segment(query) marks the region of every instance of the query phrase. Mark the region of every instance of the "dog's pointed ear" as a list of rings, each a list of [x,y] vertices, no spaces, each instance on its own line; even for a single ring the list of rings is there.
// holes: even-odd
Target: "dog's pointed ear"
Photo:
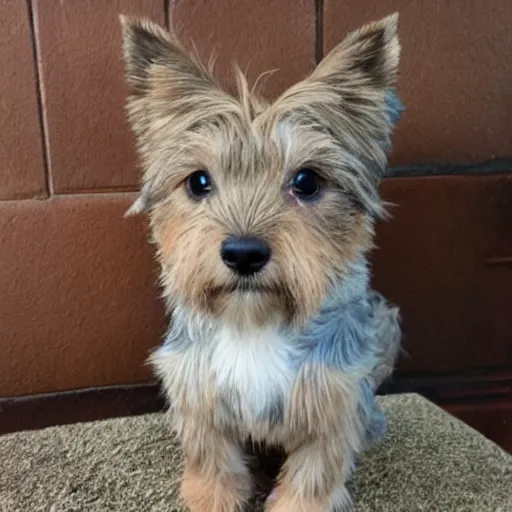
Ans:
[[[403,109],[394,88],[397,81],[400,56],[400,46],[397,32],[399,15],[395,13],[381,20],[369,24],[351,33],[326,55],[309,77],[288,89],[276,102],[277,108],[289,112],[296,111],[300,116],[329,124],[330,128],[338,126],[340,137],[347,129],[359,131],[366,136],[372,135],[385,142],[393,126],[398,120]]]
[[[183,131],[195,124],[202,114],[221,111],[218,106],[226,96],[207,68],[200,60],[195,53],[184,48],[173,33],[148,20],[134,19],[121,15],[120,20],[122,27],[125,76],[128,89],[127,114],[130,125],[137,139],[138,150],[144,165],[144,173],[141,194],[127,214],[130,215],[148,210],[155,196],[153,190],[156,179],[151,170],[151,154],[156,153],[153,144],[157,143],[159,127],[163,125],[170,126]]]
[[[185,50],[173,33],[148,20],[130,18],[121,14],[120,18],[123,36],[123,50],[125,66],[126,79],[129,86],[129,92],[133,95],[142,95],[148,93],[151,87],[152,72],[157,68],[164,68],[176,82],[188,81],[194,85],[213,86],[214,81],[206,68],[194,53]]]
[[[326,165],[337,170],[337,174],[344,182],[344,187],[349,180],[354,185],[356,199],[375,217],[383,215],[377,187],[386,170],[388,153],[391,147],[391,134],[403,108],[395,90],[398,74],[400,48],[397,32],[398,15],[394,14],[379,21],[371,23],[351,33],[327,54],[310,75],[284,92],[271,107],[272,119],[288,127],[282,133],[302,133],[304,138],[313,132],[333,140],[335,144],[327,144],[324,156],[317,150],[318,166]]]
[[[325,58],[321,61],[311,76],[312,79],[327,80],[334,84],[338,81],[344,81],[351,80],[358,83],[362,86],[366,86],[378,88],[391,88],[395,86],[398,74],[400,55],[400,47],[397,30],[398,26],[398,14],[395,13],[379,21],[371,23],[351,33],[327,54]]]
[[[312,74],[311,79],[318,80],[337,85],[344,89],[352,87],[353,97],[365,101],[365,92],[371,98],[373,90],[379,92],[384,91],[384,101],[381,105],[392,128],[397,123],[404,109],[395,89],[399,73],[399,68],[401,48],[398,35],[398,26],[399,16],[397,12],[378,21],[370,23],[351,33],[327,54]],[[345,94],[348,99],[352,96]]]

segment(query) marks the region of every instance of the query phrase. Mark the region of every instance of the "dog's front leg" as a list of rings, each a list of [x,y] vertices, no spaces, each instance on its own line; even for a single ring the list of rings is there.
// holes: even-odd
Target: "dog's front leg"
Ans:
[[[242,448],[238,440],[232,439],[211,430],[203,429],[192,434],[189,430],[182,441],[185,457],[185,467],[181,491],[182,499],[192,512],[238,512],[242,510],[251,496],[252,486],[250,474],[245,462]]]
[[[320,438],[306,443],[290,454],[285,463],[278,484],[267,501],[266,508],[267,512],[339,512],[350,510],[351,504],[351,499],[345,485],[352,467],[352,455],[343,441],[338,437],[334,436],[327,438]]]

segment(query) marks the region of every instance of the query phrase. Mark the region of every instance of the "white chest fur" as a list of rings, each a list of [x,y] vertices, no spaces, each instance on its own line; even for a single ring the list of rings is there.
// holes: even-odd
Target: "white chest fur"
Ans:
[[[295,373],[295,344],[291,337],[273,328],[253,330],[241,333],[233,329],[222,327],[212,341],[211,369],[218,395],[224,397],[224,402],[235,409],[245,427],[250,430],[278,404],[282,404],[291,390]]]
[[[191,413],[196,421],[198,417],[213,418],[217,425],[234,426],[254,438],[264,437],[280,415],[292,389],[297,370],[298,350],[295,338],[279,329],[271,327],[242,331],[224,326],[201,330],[202,336],[188,336],[184,344],[181,336],[172,338],[155,352],[151,359],[157,373],[161,378],[178,422],[183,425],[180,411]]]

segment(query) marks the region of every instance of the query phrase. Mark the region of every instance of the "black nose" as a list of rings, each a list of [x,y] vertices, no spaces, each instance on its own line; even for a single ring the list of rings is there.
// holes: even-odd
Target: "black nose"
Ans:
[[[245,236],[239,237],[231,237],[227,239],[222,243],[221,252],[222,259],[226,266],[242,276],[247,276],[259,272],[266,265],[270,258],[271,253],[269,245],[263,240],[255,237]]]

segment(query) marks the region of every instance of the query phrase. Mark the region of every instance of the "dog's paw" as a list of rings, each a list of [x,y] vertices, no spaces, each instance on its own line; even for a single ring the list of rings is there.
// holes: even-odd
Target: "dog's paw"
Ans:
[[[232,478],[228,483],[222,479],[216,478],[206,478],[202,475],[190,470],[186,470],[182,481],[181,494],[181,498],[191,512],[242,512],[244,509],[250,497],[252,489],[250,480],[246,478]]]
[[[278,484],[273,490],[267,499],[265,505],[265,512],[329,512],[326,507],[316,501],[300,499],[287,494]]]
[[[272,510],[273,505],[275,504],[279,497],[280,493],[280,486],[276,485],[268,496],[265,502],[265,510]]]

